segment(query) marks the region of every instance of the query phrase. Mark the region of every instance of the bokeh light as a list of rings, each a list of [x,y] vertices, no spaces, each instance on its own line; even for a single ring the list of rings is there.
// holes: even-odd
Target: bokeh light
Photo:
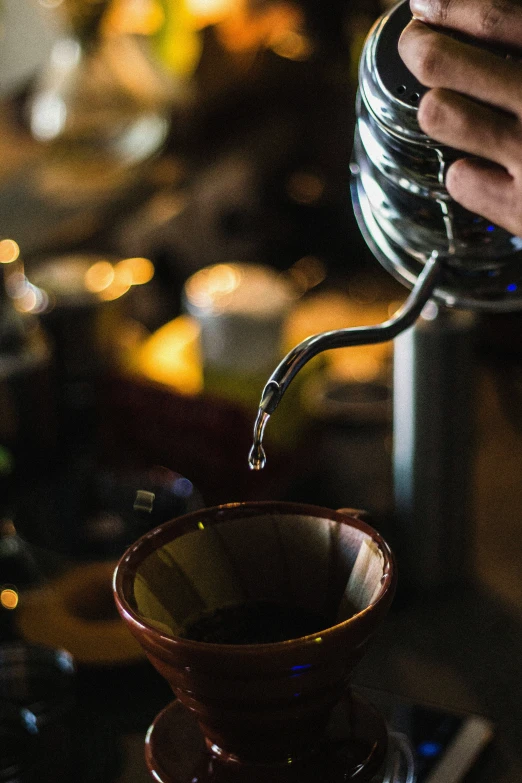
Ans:
[[[11,263],[15,261],[19,258],[20,253],[20,249],[18,245],[14,240],[10,239],[5,239],[0,241],[0,263],[5,264]]]
[[[84,277],[86,289],[93,293],[100,293],[110,286],[114,280],[115,274],[113,265],[107,261],[99,261],[90,266],[86,272]]]
[[[154,277],[154,266],[150,259],[139,257],[125,259],[119,262],[118,267],[126,274],[130,274],[132,281],[131,285],[142,285],[147,283]]]
[[[186,296],[190,303],[201,310],[212,309],[220,304],[224,298],[239,287],[242,276],[241,270],[237,265],[227,264],[218,264],[197,271],[187,282],[185,288]]]
[[[192,395],[201,392],[203,388],[203,373],[199,342],[200,329],[195,319],[186,315],[182,315],[163,326],[146,340],[140,349],[137,364],[138,371],[150,380],[167,385],[182,394]]]
[[[18,606],[19,598],[17,591],[11,587],[5,587],[0,592],[0,605],[5,609],[10,610],[14,610]]]

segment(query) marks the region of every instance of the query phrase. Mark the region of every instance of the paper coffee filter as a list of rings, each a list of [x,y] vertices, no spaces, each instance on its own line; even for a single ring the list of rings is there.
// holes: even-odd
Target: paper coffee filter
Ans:
[[[384,558],[377,545],[364,532],[333,520],[297,515],[265,515],[253,518],[232,520],[215,525],[205,525],[201,521],[201,528],[177,538],[152,553],[138,567],[134,585],[134,598],[138,613],[165,633],[182,636],[184,627],[205,612],[231,605],[261,601],[304,607],[324,615],[332,625],[348,618],[374,601],[381,587]]]
[[[342,621],[345,614],[347,603],[360,611],[374,602],[381,588],[381,579],[383,575],[384,555],[375,542],[368,537],[362,541],[357,557],[340,604],[339,617]]]

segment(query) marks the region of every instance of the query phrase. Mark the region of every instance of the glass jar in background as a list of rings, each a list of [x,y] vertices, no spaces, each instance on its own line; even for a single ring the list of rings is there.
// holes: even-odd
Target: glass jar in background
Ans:
[[[96,167],[98,172],[105,168],[105,177],[121,168],[130,168],[149,158],[160,149],[166,137],[171,104],[182,96],[181,79],[171,72],[167,73],[153,53],[149,38],[163,23],[163,15],[148,8],[149,3],[133,4],[144,9],[137,14],[132,4],[108,0],[42,0],[42,4],[61,17],[63,30],[53,47],[49,60],[38,76],[27,106],[29,127],[34,137],[71,165]]]
[[[37,20],[47,41],[30,73],[24,73],[5,97],[5,110],[0,121],[0,156],[8,162],[0,178],[0,221],[6,234],[16,237],[27,259],[34,252],[54,252],[83,243],[104,227],[110,215],[146,196],[153,186],[147,179],[152,159],[163,149],[171,126],[171,114],[176,106],[182,112],[192,100],[191,76],[199,56],[198,33],[184,28],[181,20],[168,18],[158,1],[131,2],[121,0],[5,0],[10,19],[17,11],[11,4],[38,5]],[[11,51],[24,46],[33,39],[35,22],[32,18],[28,31],[10,23],[5,32]],[[167,26],[179,57],[167,64],[160,50]]]
[[[187,280],[183,295],[185,310],[198,322],[205,392],[233,402],[249,412],[255,412],[267,375],[283,354],[284,327],[287,319],[299,297],[299,291],[295,288],[289,275],[279,273],[267,266],[259,264],[230,263],[213,265],[202,269]],[[299,431],[300,409],[297,390],[285,409],[286,414],[277,432],[278,442],[286,448],[290,447]]]

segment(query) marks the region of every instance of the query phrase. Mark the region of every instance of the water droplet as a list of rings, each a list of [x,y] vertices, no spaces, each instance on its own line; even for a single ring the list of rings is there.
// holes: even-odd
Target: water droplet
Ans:
[[[258,471],[264,468],[266,463],[266,454],[262,445],[259,443],[253,445],[250,451],[248,460],[250,469],[253,470]]]
[[[263,436],[267,421],[271,417],[260,407],[256,420],[254,428],[254,435],[253,444],[249,454],[249,458],[248,460],[250,469],[257,471],[262,470],[266,464],[266,454],[262,445]]]

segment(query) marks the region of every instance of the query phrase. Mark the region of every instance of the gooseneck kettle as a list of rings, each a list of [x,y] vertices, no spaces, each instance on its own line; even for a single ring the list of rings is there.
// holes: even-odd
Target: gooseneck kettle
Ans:
[[[393,465],[396,540],[391,542],[401,558],[402,578],[419,587],[435,588],[462,575],[464,553],[468,551],[469,499],[471,491],[474,370],[473,343],[475,312],[511,312],[522,308],[522,240],[455,203],[444,186],[447,166],[465,153],[440,144],[422,132],[417,119],[419,102],[426,90],[406,68],[397,50],[401,33],[412,18],[408,1],[404,0],[382,15],[370,30],[361,55],[356,110],[357,115],[351,167],[351,196],[358,225],[369,247],[382,266],[412,291],[402,307],[390,320],[376,326],[341,329],[310,336],[291,350],[272,373],[262,392],[249,459],[251,469],[261,469],[266,462],[262,441],[266,425],[296,373],[314,356],[327,349],[394,340],[393,419],[394,442]],[[481,46],[485,44],[467,39],[468,43]]]

